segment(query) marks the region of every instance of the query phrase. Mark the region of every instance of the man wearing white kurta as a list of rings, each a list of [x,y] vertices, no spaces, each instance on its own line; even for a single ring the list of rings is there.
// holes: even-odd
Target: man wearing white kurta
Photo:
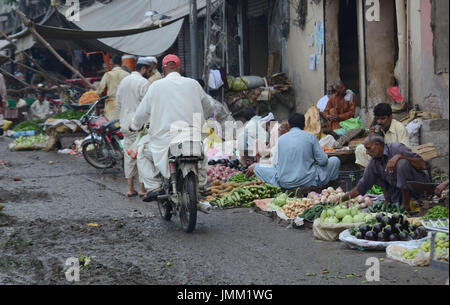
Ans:
[[[136,141],[138,136],[138,132],[130,132],[128,127],[131,123],[137,108],[150,87],[150,82],[145,78],[148,76],[152,62],[145,58],[139,58],[136,66],[136,70],[122,80],[118,88],[116,98],[116,108],[120,115],[120,121],[121,131],[124,136],[124,168],[125,176],[128,181],[128,197],[134,197],[138,195],[134,187],[134,178],[138,176],[137,160],[128,155],[128,151]],[[139,196],[145,196],[146,192],[144,185],[141,182]]]
[[[47,119],[50,115],[50,102],[45,99],[45,95],[41,92],[39,92],[38,95],[38,99],[31,105],[30,110],[30,115],[32,120],[43,120]]]
[[[170,145],[178,142],[183,139],[190,139],[192,133],[200,142],[202,139],[202,127],[206,118],[204,114],[203,108],[208,102],[208,98],[202,87],[194,79],[186,78],[181,76],[181,63],[177,56],[170,54],[163,59],[163,70],[165,77],[161,80],[154,82],[151,86],[137,110],[130,127],[131,130],[139,130],[146,123],[150,120],[150,126],[149,130],[151,155],[155,169],[154,178],[157,179],[159,174],[166,178],[170,178],[169,163],[168,161]],[[159,178],[159,187],[149,191],[144,199],[146,202],[156,200],[157,196],[163,194],[161,187],[161,181]],[[206,184],[206,179],[202,179],[203,174],[199,174],[199,185]],[[199,166],[199,170],[206,170],[203,166]],[[181,134],[178,130],[182,130]]]

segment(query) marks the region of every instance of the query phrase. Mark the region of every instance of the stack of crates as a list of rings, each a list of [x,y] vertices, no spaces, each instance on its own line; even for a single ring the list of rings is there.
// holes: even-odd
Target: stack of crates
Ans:
[[[16,108],[16,102],[13,100],[10,99],[6,102],[8,102],[8,105],[6,109],[5,108],[4,117],[6,119],[17,119],[18,117],[18,108]]]

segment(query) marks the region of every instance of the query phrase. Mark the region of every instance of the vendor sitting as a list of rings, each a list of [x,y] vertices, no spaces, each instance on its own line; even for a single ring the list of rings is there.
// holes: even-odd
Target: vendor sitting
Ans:
[[[333,88],[335,92],[330,98],[324,111],[323,115],[327,121],[327,128],[330,132],[341,128],[340,122],[347,120],[355,116],[356,104],[356,95],[350,90],[348,90],[342,81],[338,81],[334,84]]]
[[[31,106],[30,110],[30,114],[31,120],[43,120],[47,119],[50,115],[50,105],[49,101],[45,99],[45,96],[43,92],[39,92],[38,94],[38,98]]]
[[[255,158],[258,154],[258,146],[262,143],[266,142],[268,138],[268,135],[265,129],[261,126],[259,122],[261,117],[256,115],[255,109],[253,107],[249,107],[244,110],[243,116],[247,122],[237,135],[237,145],[240,155],[240,160],[241,164],[245,167],[251,165],[255,160]]]
[[[371,189],[373,185],[378,185],[382,187],[386,202],[393,203],[402,203],[406,210],[410,212],[410,190],[407,184],[408,181],[412,181],[426,183],[430,183],[431,181],[427,174],[422,171],[426,169],[426,163],[420,156],[414,153],[403,144],[399,143],[395,143],[385,144],[385,140],[383,136],[376,134],[372,134],[365,140],[364,145],[367,152],[372,158],[364,172],[363,178],[359,182],[356,188],[345,194],[342,200],[346,201],[359,195],[364,195]]]
[[[400,122],[394,119],[393,120],[392,109],[390,105],[386,103],[380,103],[375,107],[373,111],[374,115],[374,121],[370,130],[371,134],[377,131],[374,129],[379,129],[384,135],[385,143],[401,143],[409,147],[410,146],[408,133],[405,126]],[[356,147],[355,153],[356,161],[355,163],[359,166],[363,168],[367,167],[370,160],[370,156],[366,152],[365,146],[361,144]]]
[[[327,154],[324,152],[315,136],[304,131],[305,123],[305,116],[301,114],[294,114],[289,120],[289,131],[278,139],[278,164],[269,166],[260,164],[253,164],[248,170],[247,175],[249,176],[254,173],[261,180],[272,185],[286,189],[290,189],[298,187],[321,187],[337,179],[339,174],[340,162],[339,158],[335,157],[328,158]]]

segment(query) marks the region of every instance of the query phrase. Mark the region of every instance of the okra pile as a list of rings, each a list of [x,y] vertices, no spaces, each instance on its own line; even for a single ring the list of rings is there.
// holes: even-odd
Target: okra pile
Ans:
[[[221,198],[217,198],[211,201],[211,205],[221,207],[219,208],[232,207],[251,207],[254,200],[260,199],[273,198],[280,192],[280,188],[275,187],[268,184],[264,184],[260,185],[253,185],[237,188],[235,189],[227,195]]]

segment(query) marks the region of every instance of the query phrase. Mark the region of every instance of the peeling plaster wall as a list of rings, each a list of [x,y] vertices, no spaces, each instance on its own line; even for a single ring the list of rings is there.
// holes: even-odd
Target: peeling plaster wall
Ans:
[[[395,10],[394,1],[390,0],[380,0],[380,22],[366,22],[366,43],[368,78],[367,82],[368,90],[368,107],[372,108],[379,103],[384,102],[392,103],[392,100],[386,92],[387,89],[395,84],[394,76],[396,44],[395,38],[397,34],[395,28]]]
[[[411,8],[410,12],[411,18],[411,51],[412,57],[411,68],[411,72],[412,103],[419,105],[419,109],[425,111],[435,113],[441,113],[444,118],[449,119],[449,96],[448,73],[444,73],[439,75],[435,74],[435,70],[433,48],[433,33],[431,27],[431,4],[430,0],[421,0],[419,1],[411,1]]]
[[[316,70],[312,71],[309,68],[309,56],[315,53],[315,46],[309,47],[309,38],[311,34],[315,34],[315,21],[323,21],[323,5],[322,1],[308,1],[308,8],[307,21],[304,30],[300,29],[294,22],[296,15],[295,4],[298,0],[290,2],[290,31],[288,43],[289,52],[288,56],[289,68],[289,77],[294,87],[296,102],[296,111],[304,113],[323,96],[325,91],[324,84],[324,56],[321,56],[320,65],[316,66]]]

